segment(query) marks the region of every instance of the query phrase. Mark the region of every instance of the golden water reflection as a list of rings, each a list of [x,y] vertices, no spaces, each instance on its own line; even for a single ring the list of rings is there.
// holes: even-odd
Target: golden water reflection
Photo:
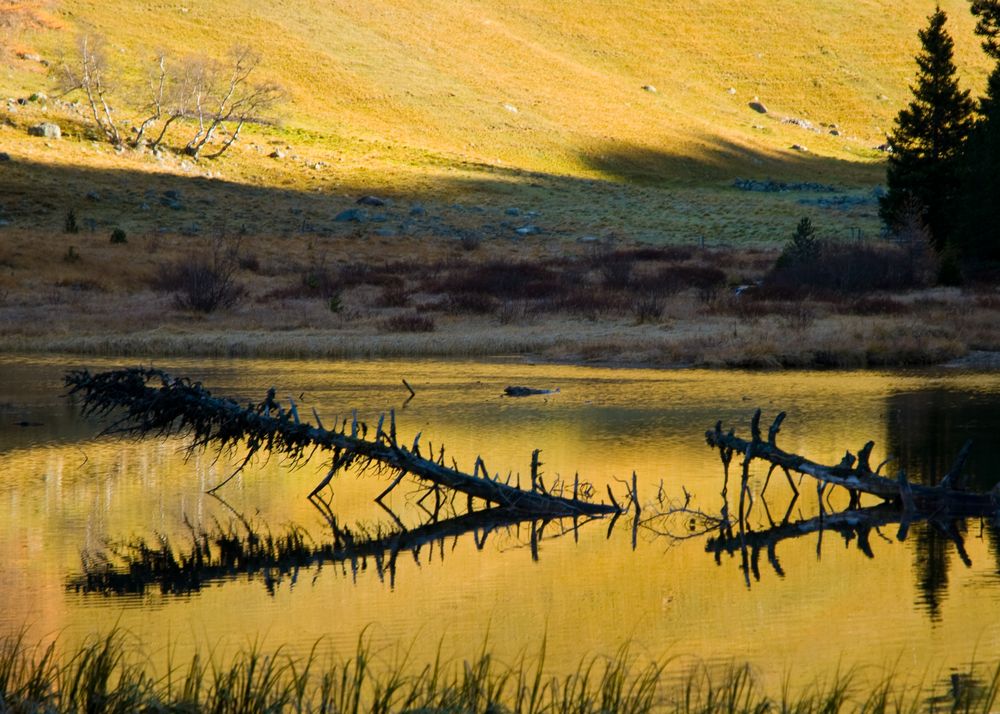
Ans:
[[[0,360],[2,481],[0,491],[0,631],[14,631],[26,623],[39,638],[57,633],[69,643],[119,624],[159,655],[213,648],[220,654],[253,642],[304,653],[320,638],[324,649],[351,652],[362,630],[381,648],[410,647],[412,663],[432,659],[440,643],[446,656],[469,658],[485,639],[501,659],[536,650],[544,635],[551,667],[572,670],[582,655],[611,652],[626,639],[641,656],[751,661],[775,687],[788,672],[803,681],[847,662],[929,670],[1000,657],[1000,625],[993,616],[1000,595],[996,536],[991,524],[967,523],[963,532],[970,568],[929,524],[916,524],[902,544],[893,525],[870,537],[872,557],[830,530],[781,541],[776,550],[783,575],[761,558],[759,580],[742,573],[738,555],[706,553],[706,537],[683,538],[683,521],[638,528],[633,550],[630,519],[622,519],[608,536],[607,521],[585,524],[576,535],[544,539],[533,561],[527,525],[491,533],[480,550],[472,536],[449,539],[412,557],[399,557],[391,584],[369,560],[364,571],[332,564],[287,575],[268,588],[261,574],[212,583],[185,596],[162,595],[153,587],[140,596],[106,596],[69,591],[66,583],[81,571],[81,552],[107,553],[108,542],[165,535],[180,549],[191,540],[188,524],[205,529],[234,520],[234,512],[276,530],[294,522],[321,540],[330,528],[306,496],[325,471],[321,462],[294,471],[274,458],[239,475],[221,491],[227,506],[204,493],[229,475],[240,455],[186,454],[183,439],[131,441],[95,437],[99,425],[77,418],[59,394],[61,373],[82,363],[68,358]],[[714,514],[720,509],[721,467],[702,435],[718,418],[744,432],[753,408],[789,412],[779,443],[819,461],[835,461],[874,438],[873,464],[896,453],[912,477],[935,481],[968,435],[978,437],[972,469],[985,486],[1000,473],[997,447],[989,437],[1000,425],[1000,375],[948,373],[853,373],[775,374],[607,369],[494,363],[193,361],[174,360],[157,366],[201,380],[217,393],[258,400],[269,386],[317,410],[327,425],[355,410],[372,423],[385,409],[396,409],[402,440],[422,431],[421,444],[443,445],[467,469],[480,454],[492,472],[527,472],[533,448],[541,448],[546,482],[578,474],[600,493],[636,472],[648,516],[661,489],[670,500],[692,492],[692,506]],[[383,478],[342,474],[334,480],[331,506],[341,524],[392,524],[372,499],[386,485]],[[751,515],[758,531],[789,510],[790,488],[777,478]],[[409,529],[422,521],[410,489],[397,489],[388,501]],[[790,520],[809,519],[817,514],[816,491],[804,483],[803,496],[791,506]],[[500,397],[509,383],[561,390],[557,394],[519,399]],[[766,472],[757,469],[751,483],[759,492]],[[406,406],[405,378],[417,392]],[[120,365],[89,359],[96,369]]]

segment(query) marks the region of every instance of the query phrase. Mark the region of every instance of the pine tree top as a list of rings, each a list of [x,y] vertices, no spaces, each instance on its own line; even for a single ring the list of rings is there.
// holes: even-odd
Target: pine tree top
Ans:
[[[939,8],[928,19],[928,26],[917,33],[923,49],[916,59],[918,70],[915,84],[911,86],[913,98],[907,107],[899,113],[890,141],[894,152],[889,162],[895,163],[916,158],[935,161],[953,158],[958,154],[970,128],[974,104],[967,90],[960,89],[956,75],[957,69],[953,60],[955,44],[945,28],[947,14]]]

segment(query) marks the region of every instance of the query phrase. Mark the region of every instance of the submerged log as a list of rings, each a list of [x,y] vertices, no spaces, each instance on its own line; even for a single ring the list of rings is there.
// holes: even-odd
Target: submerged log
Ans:
[[[746,464],[756,458],[772,463],[772,468],[782,468],[787,475],[792,471],[817,479],[821,488],[827,485],[841,486],[852,494],[852,503],[856,502],[858,494],[869,494],[898,505],[908,512],[914,512],[944,509],[957,512],[996,513],[1000,507],[1000,483],[987,493],[964,490],[960,473],[968,456],[971,445],[967,443],[962,449],[955,464],[938,486],[930,486],[908,482],[905,472],[900,471],[896,479],[880,475],[881,465],[873,472],[868,462],[874,443],[869,441],[859,451],[857,457],[848,451],[838,465],[823,465],[796,454],[786,452],[777,446],[776,439],[785,416],[785,412],[779,413],[764,440],[760,427],[761,411],[757,410],[751,421],[751,438],[747,440],[735,436],[733,431],[723,432],[721,421],[714,428],[706,432],[706,440],[710,447],[718,448],[724,463],[728,463],[734,452],[744,454]]]
[[[194,447],[213,447],[222,450],[244,443],[248,451],[240,470],[260,451],[280,453],[295,463],[306,461],[316,450],[332,452],[331,467],[311,496],[325,487],[336,472],[352,464],[386,469],[395,476],[391,486],[378,497],[383,498],[408,474],[437,488],[449,489],[512,511],[543,516],[599,515],[621,513],[620,506],[562,497],[547,491],[540,485],[528,491],[489,476],[484,468],[471,475],[444,465],[443,447],[436,461],[432,452],[427,459],[420,453],[418,433],[410,449],[397,443],[395,413],[390,412],[388,432],[384,429],[385,415],[379,421],[372,439],[367,438],[369,427],[355,416],[342,422],[340,429],[325,429],[314,411],[317,426],[301,420],[295,402],[289,397],[287,408],[276,400],[273,387],[262,402],[242,405],[229,398],[214,396],[198,382],[173,377],[157,369],[134,368],[92,374],[86,370],[72,371],[64,378],[71,394],[81,395],[83,414],[105,416],[122,410],[125,414],[104,431],[142,435],[192,434]]]

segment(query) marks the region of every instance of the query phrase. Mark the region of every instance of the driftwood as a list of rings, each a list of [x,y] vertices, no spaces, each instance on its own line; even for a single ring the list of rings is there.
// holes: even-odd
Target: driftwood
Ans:
[[[559,393],[559,388],[553,389],[534,388],[523,386],[507,386],[504,390],[505,396],[512,397],[521,397],[537,395],[546,395]]]
[[[772,473],[779,468],[784,472],[793,490],[798,493],[790,471],[816,478],[820,491],[828,485],[844,487],[850,494],[852,507],[859,506],[860,494],[868,494],[899,506],[906,512],[945,511],[958,514],[981,515],[996,513],[1000,507],[1000,483],[986,493],[965,490],[963,469],[971,448],[971,441],[964,444],[953,466],[938,485],[933,486],[911,483],[902,469],[895,479],[882,476],[880,472],[885,463],[872,470],[869,461],[875,442],[868,441],[855,455],[848,451],[838,465],[822,465],[799,455],[785,452],[776,445],[776,438],[785,417],[784,411],[778,414],[764,439],[760,426],[761,411],[757,410],[751,421],[751,437],[748,441],[735,436],[733,431],[723,432],[721,421],[705,435],[710,447],[718,448],[724,465],[728,466],[734,452],[744,454],[742,499],[747,487],[748,468],[752,459],[761,459],[772,464],[761,493],[766,490]]]
[[[442,501],[441,489],[466,495],[470,512],[474,498],[514,512],[550,517],[615,514],[623,512],[621,505],[590,502],[579,497],[590,490],[574,486],[572,497],[565,497],[546,488],[539,471],[540,463],[537,450],[532,458],[531,491],[489,475],[482,458],[477,458],[472,475],[459,470],[453,459],[452,467],[446,466],[443,446],[435,458],[433,447],[428,445],[428,457],[421,455],[419,432],[409,448],[398,443],[394,412],[390,412],[388,426],[383,414],[369,439],[370,428],[355,415],[337,428],[326,429],[314,409],[315,425],[300,419],[297,405],[290,397],[286,406],[276,401],[273,387],[262,402],[242,405],[228,398],[214,396],[200,384],[153,369],[136,368],[92,374],[85,370],[69,372],[65,379],[71,395],[81,395],[83,414],[103,416],[123,410],[125,414],[106,429],[105,433],[156,434],[191,433],[194,447],[215,447],[221,450],[245,444],[248,453],[237,473],[259,452],[276,452],[289,458],[292,463],[302,463],[318,450],[332,453],[330,469],[310,495],[317,495],[341,469],[353,464],[388,471],[393,477],[392,483],[375,499],[381,501],[409,474],[428,485],[438,506]]]

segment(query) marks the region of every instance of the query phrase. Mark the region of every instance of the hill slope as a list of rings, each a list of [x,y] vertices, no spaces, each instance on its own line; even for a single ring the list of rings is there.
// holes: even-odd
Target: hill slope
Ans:
[[[899,3],[892,0],[747,0],[738,4],[727,0],[576,0],[566,3],[529,0],[344,0],[338,2],[226,0],[131,2],[125,0],[63,0],[53,9],[62,26],[33,38],[44,55],[55,58],[82,30],[106,35],[126,73],[136,79],[156,47],[177,58],[192,52],[221,57],[235,42],[248,42],[263,54],[262,72],[288,89],[281,129],[261,130],[210,170],[235,180],[311,190],[341,190],[370,185],[414,193],[522,183],[525,171],[588,180],[714,191],[740,177],[829,183],[867,190],[881,179],[879,146],[908,95],[918,43],[916,33],[935,4],[930,1]],[[975,90],[983,83],[986,64],[978,50],[965,0],[943,1],[967,85]],[[12,92],[30,93],[46,81],[31,63],[15,60],[2,80]],[[297,165],[261,164],[270,144],[285,144],[306,158]],[[801,210],[766,197],[765,212],[784,218]],[[324,181],[303,167],[318,161],[334,164],[335,174]],[[715,195],[691,194],[684,201],[744,214],[743,209],[715,207]],[[65,150],[60,161],[87,163],[86,153]],[[870,208],[847,222],[876,225]],[[770,111],[760,115],[748,105],[758,98]],[[55,161],[33,153],[32,161]]]

